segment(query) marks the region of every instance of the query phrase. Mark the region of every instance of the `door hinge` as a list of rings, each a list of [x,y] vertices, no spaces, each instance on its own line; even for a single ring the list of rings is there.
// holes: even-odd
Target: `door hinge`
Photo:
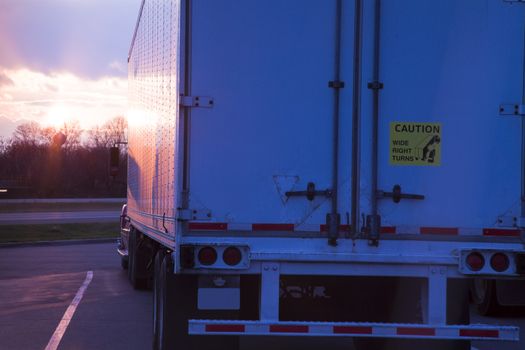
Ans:
[[[180,96],[180,105],[184,107],[199,108],[212,108],[214,105],[214,100],[212,97],[204,96]]]
[[[521,104],[501,104],[499,107],[499,115],[504,115],[525,116],[525,105]]]
[[[204,210],[186,209],[178,208],[177,213],[177,221],[191,221],[195,220],[204,221],[211,220],[211,211],[209,210]]]

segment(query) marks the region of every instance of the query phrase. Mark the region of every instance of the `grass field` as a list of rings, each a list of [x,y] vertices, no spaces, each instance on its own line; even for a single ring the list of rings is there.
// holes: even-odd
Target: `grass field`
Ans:
[[[100,238],[118,238],[120,230],[119,222],[113,223],[95,223],[73,224],[46,224],[24,225],[0,225],[0,243],[30,242],[62,240],[87,239]]]

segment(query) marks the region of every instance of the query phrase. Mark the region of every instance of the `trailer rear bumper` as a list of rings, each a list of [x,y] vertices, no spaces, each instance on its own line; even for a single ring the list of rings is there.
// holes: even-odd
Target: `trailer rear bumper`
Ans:
[[[372,323],[361,323],[355,322],[349,323],[327,322],[277,322],[222,320],[189,320],[189,335],[241,335],[248,336],[252,335],[265,336],[312,336],[335,337],[368,337],[391,338],[428,339],[479,340],[510,341],[519,341],[519,328],[511,326],[497,326],[477,324],[473,325],[442,325],[420,324]]]

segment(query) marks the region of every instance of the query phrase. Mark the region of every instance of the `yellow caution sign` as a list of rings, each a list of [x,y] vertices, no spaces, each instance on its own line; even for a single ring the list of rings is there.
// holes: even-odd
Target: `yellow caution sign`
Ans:
[[[390,164],[395,165],[437,166],[441,164],[441,123],[398,122],[390,122]]]

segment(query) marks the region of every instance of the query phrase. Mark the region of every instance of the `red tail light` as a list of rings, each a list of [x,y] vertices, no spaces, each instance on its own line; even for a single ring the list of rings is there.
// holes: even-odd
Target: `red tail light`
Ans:
[[[474,252],[469,254],[466,258],[466,263],[469,269],[473,271],[479,271],[484,267],[485,261],[483,255],[477,252]]]
[[[491,257],[490,262],[490,264],[493,269],[498,272],[502,272],[508,269],[510,262],[509,263],[509,259],[506,254],[500,253],[496,253]]]
[[[230,266],[234,266],[238,264],[239,264],[242,259],[242,254],[240,250],[236,247],[229,247],[224,250],[223,255],[223,259],[226,264]]]
[[[198,253],[198,258],[199,262],[201,265],[208,266],[212,265],[216,262],[217,258],[217,253],[215,249],[211,247],[207,246],[200,249]]]

